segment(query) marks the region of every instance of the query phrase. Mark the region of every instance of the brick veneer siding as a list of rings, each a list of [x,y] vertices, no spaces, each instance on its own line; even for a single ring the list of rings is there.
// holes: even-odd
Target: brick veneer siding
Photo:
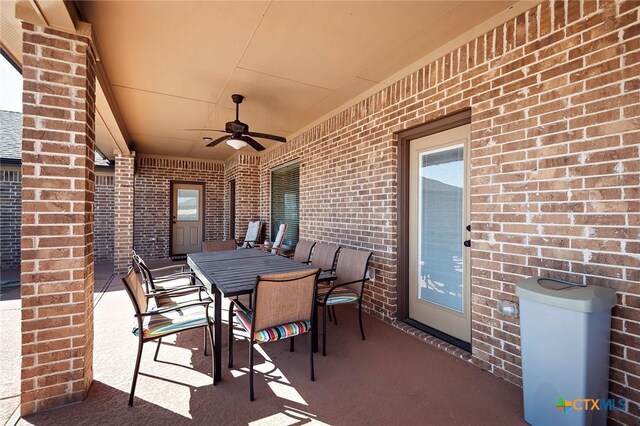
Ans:
[[[236,202],[235,211],[236,215],[235,230],[235,236],[237,240],[242,240],[246,235],[248,223],[260,217],[260,179],[259,175],[260,165],[260,157],[251,155],[240,154],[229,160],[225,165],[224,183],[225,187],[224,210],[224,222],[225,238],[229,238],[229,227],[230,219],[229,215],[230,199],[229,185],[231,180],[236,179]],[[269,234],[263,229],[262,237]]]
[[[2,268],[9,268],[18,266],[20,262],[20,236],[21,214],[21,175],[19,169],[14,170],[9,169],[0,171],[0,258]]]
[[[144,257],[153,258],[167,258],[170,253],[169,241],[170,203],[171,194],[170,187],[170,181],[197,182],[205,183],[205,227],[204,238],[208,240],[215,240],[222,239],[223,235],[224,164],[220,162],[176,159],[141,156],[138,160],[135,181],[135,219],[134,242],[135,250]]]
[[[94,267],[93,248],[94,166],[95,60],[87,38],[23,24],[23,88],[22,196],[21,273],[22,324],[21,415],[80,400],[86,395],[93,378],[92,364],[93,352],[93,301]]]
[[[134,209],[135,185],[134,181],[135,165],[135,154],[126,155],[117,154],[115,159],[113,207],[114,215],[113,225],[114,239],[114,272],[119,273],[125,273],[131,264],[132,251],[134,248],[133,238],[135,226]]]
[[[617,289],[619,302],[613,312],[610,375],[610,396],[629,400],[629,412],[610,412],[611,420],[627,424],[640,423],[640,231],[640,130],[640,30],[638,2],[549,2],[542,4],[453,51],[302,134],[261,158],[261,217],[266,220],[269,215],[269,172],[277,165],[299,157],[301,164],[301,236],[374,251],[375,282],[368,288],[365,299],[366,309],[389,322],[396,318],[396,282],[397,224],[396,211],[397,133],[466,108],[472,110],[471,170],[472,264],[472,342],[474,363],[514,383],[521,384],[520,322],[496,312],[496,299],[515,299],[514,284],[527,275],[543,275]]]
[[[113,262],[114,258],[114,174],[96,174],[96,181],[95,206],[95,223],[94,227],[95,237],[95,262]]]

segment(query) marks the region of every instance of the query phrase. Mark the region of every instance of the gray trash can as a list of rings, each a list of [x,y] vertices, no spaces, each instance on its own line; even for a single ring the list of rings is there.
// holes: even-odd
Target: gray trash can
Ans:
[[[525,421],[532,425],[607,425],[608,376],[610,343],[611,309],[617,303],[615,290],[594,286],[585,286],[539,277],[532,277],[517,283],[516,294],[520,300],[520,317],[524,410]],[[600,399],[597,410],[593,401],[583,401]]]

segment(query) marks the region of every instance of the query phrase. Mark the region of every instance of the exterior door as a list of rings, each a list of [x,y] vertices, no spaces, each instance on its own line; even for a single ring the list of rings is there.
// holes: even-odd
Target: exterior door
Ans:
[[[192,253],[201,251],[203,223],[203,184],[172,183],[172,231],[171,229],[172,240],[171,251],[172,255],[178,255]]]
[[[410,141],[409,226],[409,318],[469,344],[471,336],[470,307],[469,256],[465,244],[469,244],[466,226],[469,222],[468,211],[468,181],[467,152],[471,126],[466,125]]]

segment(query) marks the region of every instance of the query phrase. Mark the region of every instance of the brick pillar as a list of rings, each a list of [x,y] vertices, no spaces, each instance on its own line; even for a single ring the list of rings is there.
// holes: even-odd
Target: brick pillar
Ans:
[[[236,239],[240,240],[244,238],[246,234],[248,223],[249,222],[260,218],[260,177],[258,172],[260,165],[260,157],[249,155],[238,155],[227,162],[225,165],[224,192],[224,206],[225,238],[228,238],[228,234],[230,195],[230,189],[229,182],[234,179],[236,180],[236,203],[235,210],[236,214],[235,233]],[[263,235],[268,235],[266,226],[263,229]]]
[[[24,85],[23,106],[21,267],[22,319],[21,411],[23,415],[84,399],[93,378],[93,287],[94,283],[93,216],[95,179],[94,164],[95,61],[88,38],[23,24],[23,73]]]
[[[131,155],[116,155],[116,160],[114,178],[114,272],[119,273],[125,273],[131,263],[131,253],[133,249],[134,217],[134,181],[135,153]]]

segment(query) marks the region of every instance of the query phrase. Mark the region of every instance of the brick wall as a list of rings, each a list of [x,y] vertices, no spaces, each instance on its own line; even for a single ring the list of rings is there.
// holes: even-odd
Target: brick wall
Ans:
[[[95,177],[94,170],[95,59],[87,38],[23,24],[23,112],[22,171],[21,286],[22,316],[21,415],[84,399],[93,378],[93,291],[94,277],[93,238]]]
[[[114,219],[113,223],[114,227],[114,252],[113,256],[115,273],[125,273],[131,264],[132,251],[134,247],[133,240],[135,219],[134,214],[135,182],[134,184],[135,162],[135,154],[126,155],[117,154],[115,159],[114,182]]]
[[[225,238],[229,238],[228,232],[229,228],[229,209],[230,203],[229,182],[234,179],[236,180],[236,204],[235,208],[236,216],[236,224],[235,234],[236,240],[242,240],[246,235],[247,227],[249,222],[256,220],[260,217],[260,194],[259,190],[260,186],[259,176],[260,164],[260,157],[252,155],[241,154],[234,157],[225,163],[224,183],[225,187],[224,202],[224,222]],[[263,227],[263,236],[268,234]]]
[[[113,174],[97,174],[96,179],[95,208],[95,222],[94,226],[95,238],[95,262],[113,262],[114,258],[114,178]]]
[[[469,107],[472,112],[471,170],[472,261],[472,342],[474,363],[514,383],[521,384],[519,322],[496,313],[496,299],[515,299],[514,284],[527,275],[543,275],[614,288],[618,291],[618,305],[613,312],[610,384],[611,397],[629,399],[629,412],[610,412],[611,421],[632,425],[640,422],[640,246],[640,152],[640,22],[638,2],[548,1],[464,45],[291,140],[288,144],[262,156],[260,176],[261,218],[269,220],[269,173],[276,165],[298,158],[301,162],[301,236],[374,251],[375,283],[367,289],[366,310],[391,322],[396,316],[396,282],[397,224],[396,211],[397,133]]]
[[[224,164],[219,162],[175,159],[142,156],[138,158],[135,182],[135,216],[134,245],[135,249],[141,256],[151,258],[165,258],[169,256],[170,186],[170,181],[201,182],[205,183],[205,239],[210,240],[222,239],[223,235]]]
[[[19,169],[15,170],[0,170],[0,227],[2,231],[0,235],[0,256],[3,268],[20,266],[20,236],[21,214],[21,175]],[[95,212],[95,262],[113,262],[113,175],[96,175]]]
[[[0,170],[0,257],[3,268],[17,267],[20,262],[20,235],[21,213],[21,193],[20,170]]]

